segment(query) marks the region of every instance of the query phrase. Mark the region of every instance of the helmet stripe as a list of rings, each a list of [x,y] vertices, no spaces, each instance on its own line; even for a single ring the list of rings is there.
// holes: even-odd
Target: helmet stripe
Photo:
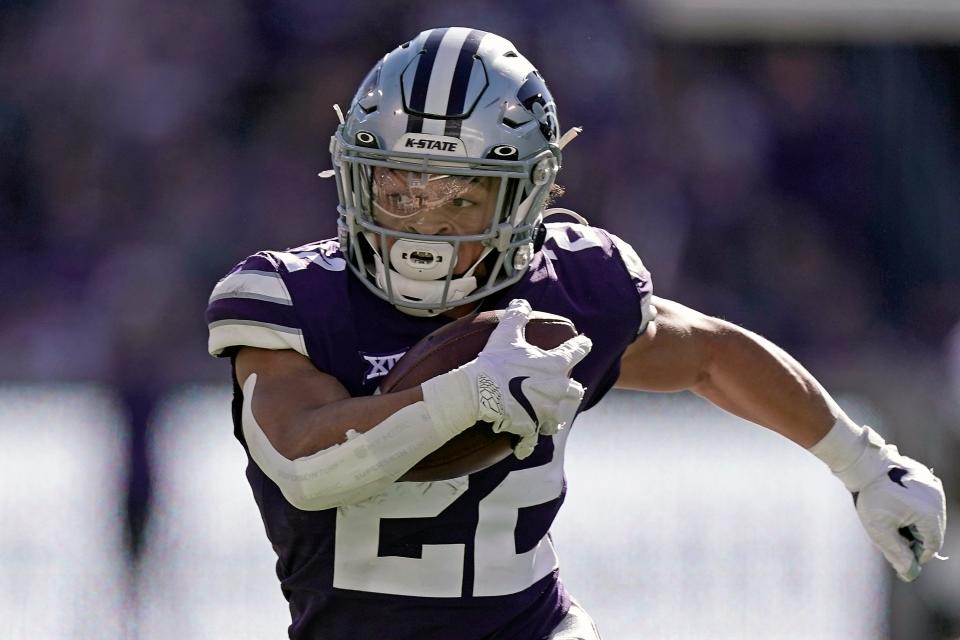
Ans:
[[[481,41],[488,33],[478,30],[471,30],[465,40],[458,57],[449,94],[446,112],[448,116],[461,114],[464,110],[467,91],[474,68],[473,57],[477,52]],[[460,137],[462,122],[460,118],[446,120],[445,135],[455,137]]]
[[[448,29],[441,28],[430,31],[423,49],[423,53],[419,54],[419,59],[411,93],[409,104],[411,110],[416,112],[423,113],[433,67],[440,44]],[[406,132],[411,133],[421,133],[423,125],[423,116],[411,114],[408,117]]]
[[[431,75],[424,109],[424,113],[430,116],[442,116],[447,113],[447,109],[450,92],[459,52],[462,48],[466,39],[470,32],[468,28],[455,27],[448,29],[440,45],[435,63]],[[431,118],[425,121],[423,133],[442,134],[443,130],[443,121]]]

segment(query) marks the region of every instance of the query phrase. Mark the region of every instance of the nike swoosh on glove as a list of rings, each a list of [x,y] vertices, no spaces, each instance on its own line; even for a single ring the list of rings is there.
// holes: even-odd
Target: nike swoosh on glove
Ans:
[[[887,471],[854,494],[857,512],[869,537],[881,551],[903,581],[909,582],[917,578],[921,571],[921,565],[936,557],[943,544],[946,522],[945,496],[941,481],[926,467],[915,460],[900,454],[895,446],[886,444]]]
[[[494,432],[508,432],[522,437],[515,449],[516,458],[523,459],[532,453],[540,434],[553,435],[574,418],[584,394],[584,387],[570,377],[570,370],[590,352],[592,341],[581,334],[548,351],[527,343],[523,332],[532,310],[527,300],[518,299],[511,301],[485,346],[476,359],[457,369],[429,380],[422,385],[425,403],[439,414],[435,419],[466,421],[471,424],[479,420],[492,423]]]
[[[942,482],[926,466],[911,458],[900,454],[896,446],[886,443],[883,438],[865,425],[860,433],[855,435],[860,454],[849,464],[840,463],[835,459],[827,462],[854,497],[857,513],[869,537],[892,566],[901,580],[908,582],[918,578],[922,565],[937,556],[943,544],[946,522],[946,505]],[[843,433],[851,434],[851,427],[845,424]],[[825,440],[834,435],[832,430]]]

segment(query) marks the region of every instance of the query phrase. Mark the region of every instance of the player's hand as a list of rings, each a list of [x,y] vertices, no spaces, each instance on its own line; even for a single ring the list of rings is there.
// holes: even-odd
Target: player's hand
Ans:
[[[895,445],[887,445],[885,456],[889,462],[885,472],[854,494],[857,512],[868,535],[895,570],[902,581],[910,582],[920,575],[922,565],[938,555],[943,543],[946,521],[945,497],[941,481],[924,465],[906,456],[900,455]]]
[[[477,359],[465,366],[476,370],[479,393],[479,419],[492,423],[494,432],[503,431],[521,436],[521,440],[515,448],[515,454],[520,460],[530,455],[537,443],[539,434],[554,435],[574,417],[584,394],[582,385],[569,377],[571,369],[591,351],[592,343],[588,337],[579,335],[550,350],[545,350],[527,343],[523,332],[532,310],[527,300],[517,299],[510,303]]]
[[[946,523],[946,510],[945,497],[941,481],[926,466],[911,458],[901,455],[896,446],[887,443],[869,427],[864,427],[862,453],[854,463],[835,473],[853,494],[858,515],[868,535],[894,569],[901,580],[910,582],[920,574],[921,565],[938,556],[943,543]]]
[[[578,335],[550,351],[528,344],[523,333],[532,309],[526,300],[514,300],[509,305],[478,357],[460,368],[427,381],[422,386],[425,400],[438,419],[465,428],[480,420],[491,423],[494,431],[512,433],[520,436],[521,440],[515,448],[515,455],[522,460],[532,453],[540,434],[553,435],[574,417],[584,394],[583,386],[570,378],[570,370],[589,353],[593,343],[586,336]]]

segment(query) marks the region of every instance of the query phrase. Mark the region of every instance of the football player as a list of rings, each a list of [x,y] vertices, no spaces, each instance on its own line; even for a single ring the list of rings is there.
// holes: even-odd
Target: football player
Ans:
[[[913,580],[942,546],[946,515],[942,484],[927,467],[901,454],[870,428],[852,422],[811,375],[779,347],[740,327],[652,295],[651,277],[633,249],[612,233],[580,222],[544,222],[563,148],[576,131],[561,136],[554,102],[539,72],[507,39],[468,28],[438,28],[424,32],[385,55],[363,81],[330,142],[338,195],[338,237],[283,251],[263,251],[243,261],[215,286],[207,311],[210,353],[232,358],[235,432],[249,456],[247,475],[277,558],[277,572],[292,615],[291,639],[598,639],[594,623],[563,588],[549,528],[564,499],[563,451],[575,415],[595,404],[613,387],[660,391],[692,390],[720,407],[787,437],[823,460],[852,493],[865,530],[903,580]],[[378,382],[409,347],[451,319],[480,309],[507,309],[477,360],[406,391],[377,395]],[[519,437],[514,456],[466,477],[427,483],[396,481],[420,459],[480,419]],[[526,343],[523,328],[532,308],[570,318],[582,334],[548,352]],[[506,381],[523,376],[519,400]]]

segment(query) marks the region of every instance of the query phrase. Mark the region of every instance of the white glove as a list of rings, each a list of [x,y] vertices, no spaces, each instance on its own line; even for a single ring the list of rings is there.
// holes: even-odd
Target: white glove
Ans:
[[[869,427],[860,427],[848,421],[838,420],[833,429],[810,450],[825,462],[853,495],[858,515],[869,537],[893,567],[902,581],[910,582],[920,575],[922,565],[938,555],[943,543],[946,523],[945,497],[941,481],[925,466],[913,459],[900,454],[896,446],[885,443],[884,439]]]
[[[494,432],[507,432],[522,436],[515,449],[516,458],[523,459],[530,455],[537,443],[539,434],[553,435],[574,417],[584,394],[583,386],[569,377],[571,369],[589,353],[593,343],[587,336],[579,335],[550,350],[543,350],[525,341],[524,328],[531,312],[529,302],[521,299],[511,301],[484,348],[476,359],[457,369],[429,380],[422,385],[424,400],[435,422],[469,426],[479,420],[492,423]]]

